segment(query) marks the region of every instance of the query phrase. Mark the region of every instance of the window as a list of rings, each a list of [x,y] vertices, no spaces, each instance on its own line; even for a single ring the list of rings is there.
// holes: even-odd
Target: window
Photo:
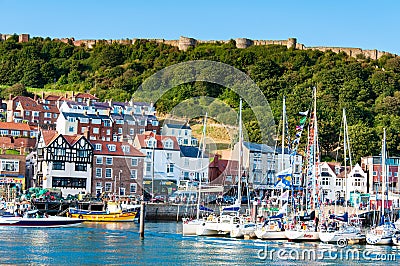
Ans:
[[[2,129],[1,131],[0,129],[0,135],[8,135],[8,132],[10,131]]]
[[[108,144],[107,146],[108,150],[113,152],[116,151],[116,145],[112,144]]]
[[[86,128],[86,127],[82,127],[81,130],[82,135],[84,132],[85,134]]]
[[[329,179],[331,178],[327,177],[322,177],[321,185],[325,185],[326,186],[330,185],[330,180]]]
[[[28,116],[30,116],[30,111],[25,111],[25,115]]]
[[[122,149],[124,153],[130,153],[130,146],[126,145],[122,145]]]
[[[111,157],[106,157],[106,165],[112,165],[113,163],[113,158]]]
[[[97,156],[96,159],[96,164],[103,164],[103,157]]]
[[[53,114],[53,118],[57,118],[58,115],[55,113]]]
[[[167,164],[167,175],[169,173],[173,173],[174,171],[174,164],[170,163],[171,164]]]
[[[80,122],[83,123],[89,123],[89,118],[80,118]]]
[[[102,168],[96,168],[96,170],[95,177],[98,178],[102,178]]]
[[[373,171],[373,176],[377,176],[377,172],[375,171]]]
[[[39,112],[37,111],[33,111],[33,115],[34,117],[38,117],[39,116]],[[69,122],[73,122],[75,121],[71,121]]]
[[[341,179],[336,179],[336,186],[341,187],[342,185]]]
[[[92,124],[99,124],[100,126],[101,122],[101,119],[92,119]]]
[[[111,125],[110,124],[110,120],[104,120],[104,126],[106,127],[110,127]]]
[[[152,164],[150,163],[146,163],[146,172],[151,172],[151,170]]]
[[[1,171],[14,172],[19,172],[19,161],[3,160],[1,160]]]
[[[148,139],[150,140],[147,140],[147,147],[153,148],[153,146],[154,148],[156,144],[156,140],[152,139]]]
[[[172,158],[172,153],[168,153],[167,151],[166,156],[167,160],[171,160]],[[186,162],[186,161],[185,160],[185,162]]]
[[[184,172],[184,180],[189,180],[189,172]]]
[[[106,130],[106,135],[111,135],[111,130],[109,129]]]
[[[45,112],[44,115],[45,118],[51,118],[51,113]]]
[[[152,122],[152,126],[158,126],[159,122],[157,120],[153,120]]]
[[[11,130],[11,135],[14,136],[19,136],[20,135],[20,131],[18,130]]]
[[[136,179],[137,177],[137,170],[135,169],[131,169],[130,172],[130,178],[132,179]]]
[[[97,151],[101,151],[102,149],[102,144],[96,143],[95,146],[95,150]]]
[[[108,178],[112,178],[112,168],[106,168],[105,171],[105,177]]]
[[[118,134],[122,134],[123,133],[122,128],[118,128]]]
[[[172,149],[173,147],[173,142],[170,140],[166,140],[164,143],[164,147],[167,149]]]
[[[131,166],[137,166],[138,164],[138,159],[136,158],[132,158],[131,161]]]
[[[112,188],[112,183],[110,182],[106,182],[105,185],[105,192],[111,192]]]
[[[134,129],[132,128],[129,129],[129,134],[132,135],[134,135]]]
[[[184,145],[188,145],[188,139],[184,139],[183,142]]]
[[[93,134],[99,134],[99,128],[93,128]]]
[[[68,117],[68,122],[71,122],[72,123],[76,121],[77,120],[73,117]]]
[[[87,171],[87,164],[85,163],[76,163],[75,166],[75,171]]]
[[[74,132],[74,126],[69,126],[68,132]]]
[[[184,161],[184,166],[187,166],[185,167],[189,166],[189,158],[185,158]]]
[[[130,186],[130,192],[131,194],[135,194],[137,191],[137,184],[135,183],[131,183]]]
[[[119,194],[120,196],[124,196],[125,194],[125,188],[121,187],[119,189]]]
[[[143,134],[145,131],[145,129],[141,128],[139,131],[140,134]]]
[[[53,170],[65,170],[65,162],[59,161],[54,161],[52,167]]]
[[[116,124],[121,124],[119,125],[124,124],[124,120],[118,120],[117,119]]]
[[[152,159],[152,152],[151,151],[147,151],[146,154],[146,158],[148,159]]]

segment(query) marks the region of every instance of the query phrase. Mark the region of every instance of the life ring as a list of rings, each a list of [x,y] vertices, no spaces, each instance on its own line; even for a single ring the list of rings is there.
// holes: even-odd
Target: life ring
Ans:
[[[83,216],[81,214],[77,217],[80,219],[83,219]]]

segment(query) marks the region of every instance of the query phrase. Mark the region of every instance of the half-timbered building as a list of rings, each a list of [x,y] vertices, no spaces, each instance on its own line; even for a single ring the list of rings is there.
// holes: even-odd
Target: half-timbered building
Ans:
[[[41,130],[37,147],[37,155],[38,155],[36,171],[36,186],[47,188],[57,188],[61,189],[62,193],[65,197],[69,194],[73,195],[81,193],[91,193],[92,170],[93,148],[89,141],[82,135],[63,135],[53,131]]]

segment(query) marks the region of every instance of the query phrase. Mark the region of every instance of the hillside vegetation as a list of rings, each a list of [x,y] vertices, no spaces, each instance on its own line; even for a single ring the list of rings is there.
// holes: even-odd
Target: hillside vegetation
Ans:
[[[128,99],[146,78],[167,66],[191,60],[212,60],[228,64],[248,74],[257,84],[268,100],[276,121],[280,120],[282,105],[282,97],[286,96],[287,112],[291,134],[295,134],[295,127],[299,122],[298,112],[308,110],[311,105],[312,86],[318,87],[317,103],[321,152],[323,159],[334,159],[335,155],[332,151],[338,146],[341,127],[342,109],[346,108],[353,157],[353,161],[359,161],[360,156],[379,155],[383,128],[387,129],[387,142],[390,156],[400,156],[400,58],[385,56],[378,60],[371,60],[360,57],[352,58],[343,53],[292,50],[282,46],[255,46],[244,49],[236,49],[233,40],[227,44],[207,44],[199,45],[187,51],[180,51],[175,47],[143,40],[139,40],[133,45],[112,44],[98,43],[94,48],[78,47],[50,39],[34,38],[26,43],[18,43],[15,37],[0,43],[0,84],[9,86],[20,83],[30,87],[47,89],[45,91],[88,91],[102,99],[111,99],[121,101]],[[217,98],[237,110],[239,103],[239,97],[229,89],[214,84],[197,82],[177,86],[156,103],[158,113],[167,113],[177,104],[192,97],[205,96]],[[250,110],[245,109],[243,116],[250,140],[256,142],[260,142],[259,129]],[[6,97],[13,91],[3,87],[1,96]],[[304,147],[306,141],[303,137],[301,142]]]

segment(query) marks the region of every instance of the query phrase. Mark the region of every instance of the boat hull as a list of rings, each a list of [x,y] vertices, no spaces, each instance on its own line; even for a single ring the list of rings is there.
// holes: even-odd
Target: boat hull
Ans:
[[[82,223],[83,221],[79,219],[70,218],[66,217],[54,217],[50,216],[46,218],[30,218],[14,217],[0,218],[0,226],[5,226],[26,227],[65,227],[77,225]]]
[[[185,236],[196,236],[197,229],[203,222],[204,221],[196,220],[193,220],[189,221],[184,221],[182,227],[182,234]]]
[[[255,232],[255,235],[260,239],[277,240],[282,240],[287,239],[286,234],[285,236],[285,231],[271,231],[259,229],[258,228]]]
[[[68,217],[81,219],[85,221],[104,222],[133,222],[135,219],[137,215],[137,211],[129,212],[122,212],[114,213],[98,212],[82,211],[75,209],[70,209],[68,213]]]
[[[319,232],[308,231],[298,230],[300,231],[294,230],[287,230],[289,231],[285,231],[285,235],[288,240],[291,241],[319,241]]]
[[[338,232],[319,232],[319,236],[320,240],[321,241],[325,243],[340,243],[344,245],[346,245],[349,243],[355,244],[357,243],[361,243],[365,241],[365,236],[358,234],[342,234]]]

